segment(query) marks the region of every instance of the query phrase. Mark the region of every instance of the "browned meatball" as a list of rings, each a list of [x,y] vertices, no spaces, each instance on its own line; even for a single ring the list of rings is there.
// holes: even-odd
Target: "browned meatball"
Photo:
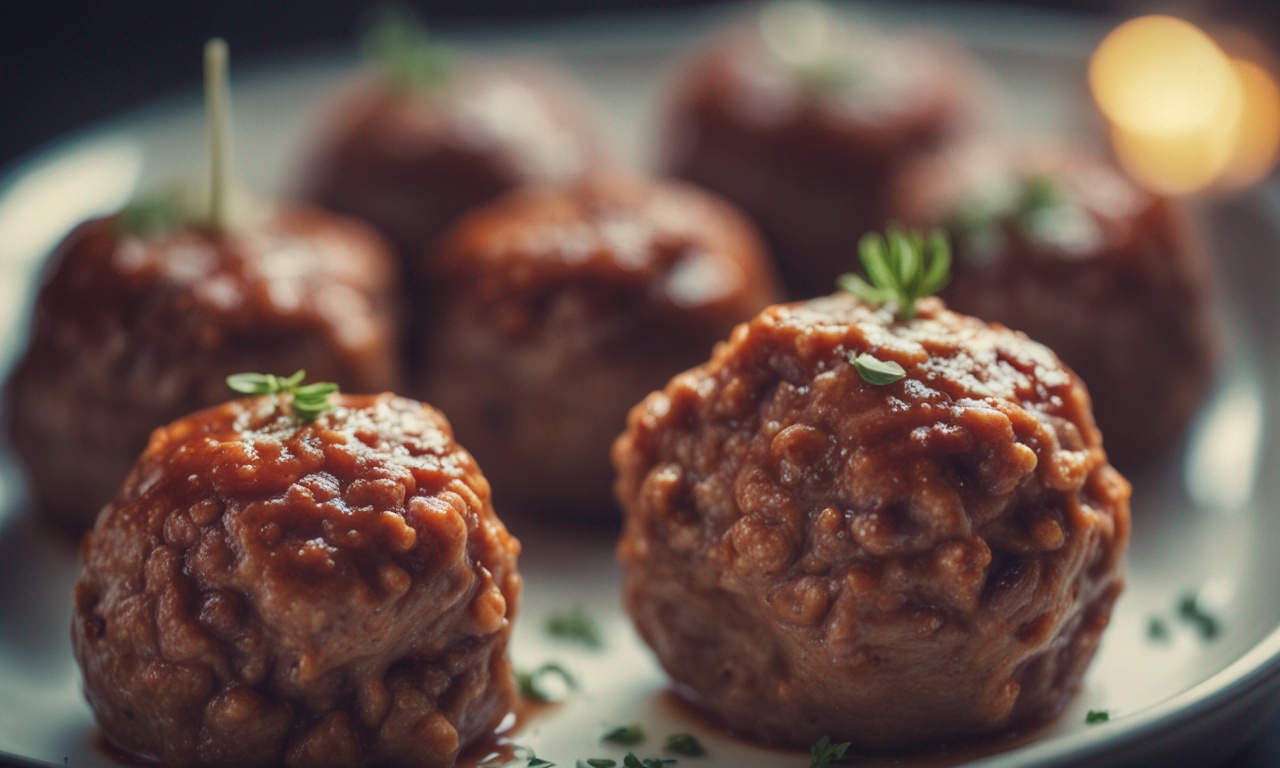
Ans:
[[[115,217],[89,221],[73,231],[54,254],[37,301],[30,344],[7,387],[12,446],[26,467],[41,512],[76,534],[90,526],[100,507],[110,499],[146,443],[151,430],[191,411],[226,400],[223,377],[243,370],[307,370],[314,377],[334,381],[355,391],[378,391],[396,384],[395,265],[381,239],[362,225],[313,210],[281,209],[230,235],[214,235],[195,226],[146,235],[125,233]]]
[[[460,750],[491,731],[515,704],[515,686],[506,648],[521,589],[515,561],[520,547],[493,512],[487,481],[438,411],[411,400],[384,395],[335,397],[337,407],[305,425],[269,397],[241,399],[194,414],[156,430],[144,454],[81,545],[82,575],[76,589],[72,635],[87,697],[106,736],[126,752],[171,766],[452,766]]]
[[[797,299],[830,293],[836,277],[850,267],[850,256],[864,232],[883,227],[886,187],[898,166],[920,153],[935,148],[969,127],[970,65],[954,46],[937,40],[881,36],[867,30],[844,27],[831,12],[816,20],[826,29],[819,39],[770,18],[778,8],[812,9],[813,3],[778,3],[761,19],[762,28],[740,28],[708,45],[683,72],[667,124],[666,165],[673,174],[710,189],[740,207],[759,226],[775,256],[787,289]]]
[[[485,465],[500,503],[561,516],[615,520],[608,453],[630,407],[673,374],[699,362],[732,327],[770,303],[776,296],[775,280],[753,229],[727,205],[691,187],[666,182],[597,177],[574,184],[516,192],[465,217],[443,241],[431,279],[442,297],[440,314],[427,335],[432,346],[424,392],[450,414],[460,435]]]
[[[1124,467],[1175,445],[1203,397],[1212,374],[1211,335],[1206,304],[1207,263],[1191,237],[1183,212],[1171,201],[1139,190],[1114,170],[1083,151],[1047,148],[1014,154],[976,145],[919,162],[899,179],[892,215],[908,223],[944,225],[956,235],[953,281],[943,295],[954,309],[1019,329],[1054,350],[1088,385],[1110,457]]]
[[[336,104],[331,122],[305,175],[304,194],[322,206],[366,220],[390,238],[410,267],[451,222],[467,210],[525,184],[557,182],[579,176],[592,164],[597,152],[593,135],[555,75],[539,68],[505,69],[459,68],[444,82],[407,91],[381,78],[361,84]]]
[[[808,746],[824,735],[865,750],[897,750],[1001,730],[1053,714],[1073,692],[1093,654],[1122,583],[1122,558],[1129,535],[1129,483],[1108,464],[1083,385],[1049,350],[1010,330],[947,311],[937,298],[919,301],[917,320],[902,323],[846,294],[770,308],[736,330],[708,363],[678,376],[635,408],[613,451],[619,498],[627,513],[619,554],[625,569],[625,602],[638,629],[682,691],[735,730],[772,743]],[[862,380],[849,356],[864,353],[902,365],[906,377],[879,387]]]

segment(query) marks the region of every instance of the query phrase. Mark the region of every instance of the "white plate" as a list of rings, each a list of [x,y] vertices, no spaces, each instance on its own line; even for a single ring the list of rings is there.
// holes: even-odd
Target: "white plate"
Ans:
[[[944,764],[973,759],[990,766],[1153,764],[1193,765],[1221,761],[1275,711],[1280,680],[1280,561],[1273,542],[1280,541],[1277,396],[1280,391],[1277,303],[1280,293],[1280,208],[1270,196],[1258,195],[1204,207],[1202,219],[1217,262],[1226,330],[1220,384],[1178,459],[1135,479],[1134,530],[1128,586],[1080,694],[1056,722],[1000,753],[905,759],[894,764]],[[620,758],[625,750],[600,745],[599,736],[611,726],[641,722],[651,736],[639,753],[655,756],[666,733],[693,730],[712,754],[694,766],[806,766],[807,755],[762,750],[728,737],[672,704],[663,674],[634,634],[617,601],[619,578],[608,538],[523,527],[514,530],[524,542],[525,603],[512,646],[518,667],[558,659],[578,676],[582,687],[568,702],[529,722],[516,739],[562,766],[593,755]],[[24,336],[26,315],[40,260],[73,224],[121,205],[136,189],[202,173],[204,136],[198,100],[193,92],[121,116],[55,145],[10,171],[0,183],[0,361],[9,359]],[[75,766],[115,765],[94,746],[94,727],[69,649],[70,588],[77,576],[73,548],[44,532],[29,516],[15,469],[0,463],[0,754]],[[625,157],[642,164],[666,71],[676,54],[721,18],[707,13],[638,17],[593,24],[562,23],[455,36],[478,56],[545,54],[573,70],[583,81],[594,115]],[[1106,28],[1046,14],[1009,10],[912,6],[907,10],[879,9],[882,23],[941,25],[969,44],[991,67],[1011,109],[997,120],[1012,132],[1078,131],[1092,122],[1083,102],[1084,58]],[[285,189],[334,84],[352,72],[352,59],[345,53],[282,60],[235,77],[236,165],[242,180],[263,190]],[[550,640],[541,631],[548,615],[584,606],[606,631],[606,648],[593,652]],[[1191,589],[1222,619],[1222,636],[1207,643],[1176,618],[1176,600]],[[1147,635],[1149,619],[1166,616],[1173,633],[1168,643],[1153,642]],[[1113,722],[1086,727],[1083,716],[1089,709],[1109,709]]]

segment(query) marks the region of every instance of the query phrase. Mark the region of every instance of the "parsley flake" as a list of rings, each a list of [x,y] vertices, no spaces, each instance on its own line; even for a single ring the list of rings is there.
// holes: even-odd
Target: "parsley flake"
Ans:
[[[674,759],[652,758],[639,759],[633,752],[628,752],[623,761],[624,768],[663,768],[668,765],[672,765],[678,762]]]
[[[589,758],[584,760],[578,760],[575,768],[616,768],[617,764],[614,760],[606,758]]]
[[[898,363],[891,361],[882,361],[868,353],[864,353],[855,355],[851,353],[849,357],[851,363],[859,375],[865,382],[877,386],[882,386],[894,383],[905,377],[905,370]]]
[[[1151,617],[1148,623],[1147,632],[1148,638],[1152,640],[1165,641],[1169,640],[1170,634],[1169,629],[1165,621],[1159,617]]]
[[[700,742],[694,735],[687,733],[677,733],[667,737],[663,750],[688,757],[701,757],[707,754]]]
[[[539,703],[554,703],[564,700],[570,691],[577,689],[577,681],[560,663],[548,662],[533,670],[516,673],[517,684],[522,697],[528,700]],[[548,678],[557,678],[560,684],[547,688]]]
[[[1090,725],[1108,722],[1110,719],[1110,714],[1108,710],[1089,710],[1085,719],[1085,723]]]
[[[1213,640],[1221,633],[1221,626],[1217,618],[1208,612],[1201,606],[1196,593],[1188,593],[1181,598],[1178,605],[1178,614],[1180,618],[1197,627],[1203,640]]]
[[[573,610],[566,614],[557,614],[547,618],[546,631],[551,637],[581,644],[589,648],[596,649],[603,647],[603,640],[600,630],[592,618],[584,612],[581,607],[575,606]]]
[[[621,746],[633,746],[644,741],[646,736],[641,726],[637,724],[619,726],[608,732],[601,737],[601,741]]]

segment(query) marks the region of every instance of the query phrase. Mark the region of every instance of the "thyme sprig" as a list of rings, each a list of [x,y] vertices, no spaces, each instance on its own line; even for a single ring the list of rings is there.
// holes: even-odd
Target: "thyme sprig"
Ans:
[[[374,8],[361,41],[361,49],[366,58],[380,66],[390,86],[399,93],[406,94],[421,90],[439,87],[448,81],[453,69],[453,54],[447,46],[431,38],[415,13],[408,7],[397,4],[388,4]]]
[[[226,384],[233,390],[244,394],[273,396],[285,400],[295,416],[304,423],[311,423],[321,414],[333,408],[330,396],[339,391],[338,385],[331,382],[316,382],[304,385],[305,370],[299,370],[287,377],[257,373],[239,373],[227,377]]]
[[[893,222],[887,227],[885,237],[876,232],[864,235],[859,244],[859,255],[867,276],[867,280],[855,273],[847,273],[837,278],[839,287],[855,295],[871,306],[896,304],[896,318],[908,322],[915,317],[916,300],[934,294],[946,285],[950,278],[951,254],[946,235],[938,228],[925,233],[915,230],[907,230]]]

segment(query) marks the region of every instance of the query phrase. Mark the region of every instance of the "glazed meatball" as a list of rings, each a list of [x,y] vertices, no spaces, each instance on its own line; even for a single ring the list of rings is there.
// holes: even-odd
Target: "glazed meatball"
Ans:
[[[406,90],[380,78],[361,84],[336,105],[325,136],[320,141],[304,179],[304,196],[327,208],[360,218],[375,226],[392,241],[410,266],[459,215],[512,189],[529,184],[554,182],[575,178],[588,169],[598,153],[592,133],[567,94],[569,89],[551,72],[534,67],[502,69],[459,68],[443,83]]]
[[[377,391],[394,385],[397,377],[396,267],[381,239],[362,225],[309,209],[278,209],[243,229],[222,236],[193,225],[140,235],[124,230],[118,217],[91,220],[74,230],[54,253],[36,303],[31,340],[7,387],[12,446],[28,472],[38,507],[48,518],[72,532],[82,532],[119,486],[154,429],[188,412],[226,400],[223,377],[243,370],[306,370],[314,377],[331,380],[356,391]]]
[[[1123,555],[1129,535],[1129,483],[1108,464],[1083,383],[1048,350],[1019,333],[947,311],[939,299],[921,300],[916,320],[903,323],[845,294],[770,308],[736,330],[706,364],[680,375],[635,408],[612,452],[626,521],[618,552],[625,569],[625,604],[641,634],[683,693],[733,729],[771,743],[808,747],[823,735],[865,751],[898,750],[1003,730],[1053,715],[1078,686],[1121,588]],[[904,377],[889,384],[870,384],[849,360],[861,353],[902,366]]]
[[[1116,171],[1083,151],[1048,147],[1011,154],[987,146],[972,146],[916,163],[898,181],[892,215],[910,224],[945,225],[956,235],[953,281],[943,295],[953,309],[1016,328],[1053,349],[1088,385],[1110,457],[1122,466],[1131,466],[1176,444],[1206,392],[1212,371],[1212,335],[1207,306],[1207,263],[1191,237],[1183,212],[1171,201],[1137,189]]]
[[[813,3],[778,2],[761,17],[760,28],[739,28],[708,45],[682,72],[667,122],[666,165],[674,175],[695,182],[739,206],[760,228],[776,258],[783,281],[795,299],[830,293],[837,275],[846,270],[861,235],[883,226],[885,197],[892,175],[904,162],[970,129],[971,66],[955,47],[943,41],[879,35],[864,28],[850,28]]]
[[[456,443],[442,414],[413,400],[384,395],[334,397],[337,406],[305,425],[270,396],[238,400],[185,417],[155,431],[146,451],[82,543],[72,634],[88,700],[105,735],[126,753],[172,766],[453,766],[460,749],[492,731],[513,707],[516,694],[506,648],[521,589],[516,563],[519,546],[493,512],[487,482],[471,456]]]
[[[700,362],[733,327],[766,306],[776,295],[775,280],[753,229],[727,205],[684,184],[598,176],[572,184],[516,192],[467,216],[444,239],[428,277],[441,295],[441,311],[424,337],[430,346],[424,392],[450,414],[459,434],[485,465],[500,503],[534,512],[590,520],[617,520],[610,490],[609,446],[623,427],[628,409],[675,373]]]

